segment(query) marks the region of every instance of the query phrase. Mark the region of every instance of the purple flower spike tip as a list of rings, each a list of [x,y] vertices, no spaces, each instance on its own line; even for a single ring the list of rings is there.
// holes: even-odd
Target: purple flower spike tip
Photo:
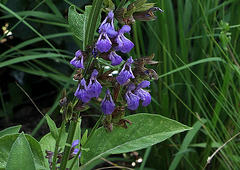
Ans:
[[[94,70],[92,73],[88,87],[88,92],[91,97],[95,97],[98,98],[102,90],[102,86],[101,85],[97,80],[98,71],[95,69]]]
[[[120,73],[119,74],[116,78],[117,82],[121,85],[123,85],[128,82],[130,78],[135,78],[135,77],[132,72],[131,68],[131,64],[133,61],[132,57],[130,57],[126,62],[123,67]]]
[[[109,89],[107,89],[106,92],[105,96],[101,104],[101,110],[105,113],[103,114],[109,115],[113,112],[115,108],[115,104],[114,103],[111,95]]]
[[[136,87],[132,84],[130,84],[125,95],[125,99],[127,100],[127,108],[131,110],[136,110],[138,108],[139,104],[139,102],[140,98],[136,95],[132,93],[132,90],[136,89],[134,88]]]
[[[119,45],[115,46],[114,45],[114,50],[119,50],[124,53],[127,53],[131,51],[131,50],[134,46],[134,44],[122,34],[127,33],[129,33],[131,29],[131,27],[127,25],[125,25],[119,30],[118,35],[115,39],[115,42]]]
[[[144,106],[145,106],[149,105],[151,101],[151,97],[150,93],[142,89],[143,88],[148,87],[150,86],[150,82],[148,81],[142,81],[137,87],[135,91],[133,92],[143,101],[142,104]]]
[[[84,103],[86,103],[90,101],[91,97],[88,92],[88,88],[86,86],[86,82],[84,78],[83,78],[79,84],[78,83],[78,87],[75,93],[73,94]]]
[[[83,56],[81,51],[79,50],[75,53],[75,57],[70,61],[70,65],[71,64],[77,68],[81,68],[84,69],[83,60],[84,57]]]
[[[118,55],[117,55],[115,51],[111,51],[108,57],[111,61],[111,65],[114,66],[119,65],[122,61],[122,57]]]
[[[114,26],[114,22],[113,24],[114,19],[114,15],[113,11],[110,11],[107,16],[101,24],[99,28],[99,33],[106,32],[107,34],[110,38],[114,38],[118,34],[116,30],[115,32]]]

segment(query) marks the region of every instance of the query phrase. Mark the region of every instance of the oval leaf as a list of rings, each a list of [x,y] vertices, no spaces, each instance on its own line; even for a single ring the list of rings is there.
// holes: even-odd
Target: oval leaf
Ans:
[[[18,133],[21,127],[21,125],[16,125],[18,126],[13,126],[5,129],[1,131],[0,132],[0,137],[5,136],[3,135],[9,134]]]
[[[21,170],[32,169],[36,169],[33,157],[33,153],[32,152],[29,144],[26,138],[22,132],[13,144],[9,155],[9,156],[6,167],[6,170],[10,170],[17,169]]]
[[[130,120],[133,124],[128,126],[128,128],[126,129],[119,127],[114,127],[114,129],[111,133],[107,133],[103,127],[99,128],[93,135],[91,139],[84,148],[90,148],[90,151],[87,152],[85,151],[82,152],[81,160],[83,168],[87,166],[92,162],[98,158],[105,155],[110,154],[117,154],[122,153],[129,152],[142,149],[158,143],[163,141],[177,133],[184,132],[182,131],[190,130],[191,128],[180,123],[176,121],[163,117],[159,115],[147,114],[143,113],[141,114],[137,114],[129,116],[124,118]]]
[[[4,136],[0,138],[0,169],[4,169],[6,166],[11,149],[16,140],[19,136],[21,134],[7,134],[9,135],[4,135]],[[36,167],[40,167],[44,167],[44,158],[42,152],[41,147],[37,141],[37,140],[32,137],[32,136],[25,134],[25,136],[30,146],[31,150],[32,151],[35,164]],[[40,168],[42,169],[44,169],[44,168]]]

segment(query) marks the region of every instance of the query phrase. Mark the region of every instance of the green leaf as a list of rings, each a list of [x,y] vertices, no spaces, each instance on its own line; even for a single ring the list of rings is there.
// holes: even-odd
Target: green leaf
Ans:
[[[55,145],[56,141],[53,137],[51,133],[49,133],[47,134],[41,138],[41,140],[39,142],[42,150],[44,153],[47,149],[47,151],[52,151],[53,153],[55,149]],[[59,147],[61,148],[61,147],[63,148],[65,144],[65,142],[67,138],[67,133],[64,131],[62,135],[59,143]],[[47,159],[44,160],[46,165],[47,163],[48,165],[48,161]],[[59,127],[58,132],[60,129]]]
[[[137,114],[129,116],[125,118],[131,121],[133,125],[128,125],[128,128],[126,129],[119,127],[114,127],[114,129],[111,133],[107,133],[103,127],[99,128],[93,135],[91,139],[84,148],[90,148],[90,151],[86,152],[84,151],[82,152],[81,161],[83,165],[83,168],[87,166],[92,162],[98,158],[105,155],[110,154],[116,154],[128,152],[142,149],[153,145],[163,141],[175,134],[191,129],[191,128],[180,123],[176,121],[157,115],[143,113],[141,114]]]
[[[88,21],[88,18],[92,7],[91,6],[87,6],[86,5],[84,14],[80,14],[76,11],[76,7],[73,5],[72,4],[69,8],[68,18],[69,24],[71,30],[75,35],[78,39],[84,42],[85,34]]]
[[[13,126],[5,129],[1,131],[0,132],[0,137],[4,136],[5,135],[14,133],[18,133],[21,127],[21,125],[16,125],[18,126]]]
[[[22,141],[23,140],[22,137],[18,139],[18,137],[21,135],[19,134],[9,134],[2,136],[0,139],[0,169],[4,169],[6,166],[10,154],[10,150],[12,152],[14,152],[12,148],[16,140]],[[38,169],[45,169],[44,164],[44,159],[42,151],[40,146],[37,140],[32,137],[32,136],[25,134],[25,138],[26,138],[28,143],[30,146],[31,151],[33,155],[35,166],[36,167],[38,167]],[[18,167],[17,169],[19,169]],[[17,143],[16,144],[17,146]],[[25,144],[24,145],[25,147]],[[41,167],[43,168],[40,168]]]
[[[58,130],[54,121],[50,118],[48,114],[46,114],[45,117],[47,121],[48,127],[49,125],[50,132],[54,139],[57,140],[58,136],[59,135]]]
[[[31,150],[30,146],[25,136],[24,135],[22,132],[13,144],[11,148],[6,167],[6,170],[19,169],[19,170],[32,169],[36,169],[35,166],[35,164],[33,158],[33,154]]]
[[[81,145],[84,146],[84,145],[87,140],[88,131],[87,128],[83,135],[81,141]]]

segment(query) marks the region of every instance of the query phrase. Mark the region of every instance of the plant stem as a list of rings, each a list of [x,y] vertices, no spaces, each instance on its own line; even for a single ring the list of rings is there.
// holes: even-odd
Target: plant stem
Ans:
[[[65,128],[65,121],[63,121],[61,125],[60,132],[58,138],[56,142],[54,153],[52,164],[52,169],[55,170],[56,169],[56,165],[58,150],[60,141]]]
[[[77,121],[71,121],[70,123],[70,127],[69,127],[67,139],[63,155],[62,161],[60,166],[60,170],[65,170],[67,165],[67,163],[69,156],[71,148],[71,146],[75,132],[77,123]]]

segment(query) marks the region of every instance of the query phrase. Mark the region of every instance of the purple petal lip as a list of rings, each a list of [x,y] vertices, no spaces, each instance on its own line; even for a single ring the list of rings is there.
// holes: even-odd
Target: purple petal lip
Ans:
[[[135,77],[132,72],[131,68],[131,64],[133,61],[132,57],[130,57],[126,62],[123,67],[120,73],[119,74],[116,78],[117,82],[121,85],[123,85],[128,82],[130,78],[135,78]]]
[[[147,92],[144,90],[140,88],[141,89],[136,90],[135,93],[136,95],[140,97],[140,98],[143,102],[142,103],[143,106],[148,106],[146,105],[150,104],[151,100],[151,96],[149,92]]]
[[[80,68],[84,69],[83,60],[84,57],[83,56],[80,50],[79,50],[75,53],[75,57],[70,61],[70,65],[71,63],[74,67],[78,68]]]
[[[127,101],[127,108],[131,110],[136,110],[138,108],[139,104],[139,97],[131,92],[132,91],[128,91],[128,93],[127,91],[125,97]]]
[[[110,39],[108,37],[106,33],[101,33],[98,40],[96,44],[96,48],[102,53],[104,52],[108,52],[111,48],[112,47],[112,43]]]
[[[142,89],[143,88],[148,87],[150,86],[150,82],[145,80],[143,81],[139,84],[138,85],[135,91],[133,92],[143,101],[142,104],[144,106],[145,106],[149,105],[151,101],[151,97],[150,93]]]
[[[74,94],[77,98],[81,100],[82,102],[87,103],[91,100],[91,97],[87,91],[88,90],[86,86],[86,82],[84,78],[83,78],[79,84],[78,83],[78,87],[75,93]]]
[[[122,61],[122,57],[118,55],[117,55],[115,51],[114,51],[110,52],[110,53],[108,57],[111,61],[111,65],[114,66],[119,65]]]
[[[95,83],[91,84],[88,88],[88,91],[87,91],[92,98],[94,97],[98,98],[101,93],[102,89],[102,87],[100,83],[96,80],[95,79]]]
[[[129,79],[133,77],[131,73],[128,71],[125,70],[120,72],[122,74],[119,74],[116,78],[117,82],[121,85],[125,84]]]
[[[98,98],[101,93],[102,87],[101,85],[97,80],[98,71],[95,69],[94,69],[91,75],[90,81],[88,87],[87,86],[87,91],[89,94],[89,96],[93,98],[94,97]]]
[[[103,114],[109,115],[113,112],[115,108],[115,104],[114,103],[111,95],[109,89],[107,89],[106,92],[105,96],[101,104],[101,110],[105,113]]]
[[[120,49],[121,52],[124,53],[129,53],[132,49],[134,46],[134,44],[128,39],[127,39],[123,34],[121,38],[123,42],[123,45]]]

